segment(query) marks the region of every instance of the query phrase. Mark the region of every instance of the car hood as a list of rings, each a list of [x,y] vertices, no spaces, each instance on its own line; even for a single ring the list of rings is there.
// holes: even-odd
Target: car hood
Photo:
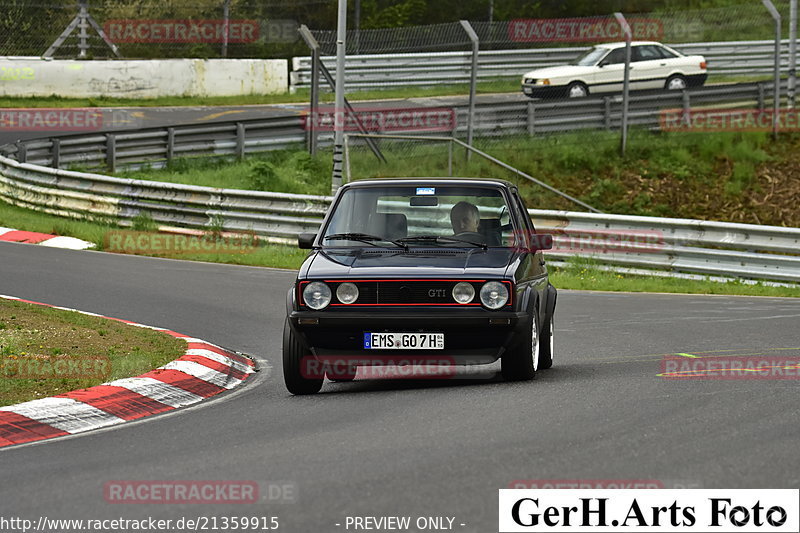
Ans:
[[[549,78],[572,77],[578,76],[587,75],[595,71],[597,67],[588,66],[566,65],[559,66],[556,66],[543,68],[530,71],[524,74],[523,78],[536,78],[534,79]]]
[[[471,249],[449,248],[422,248],[405,251],[399,249],[355,248],[339,250],[323,250],[315,252],[301,271],[300,276],[305,278],[382,277],[392,278],[407,277],[437,278],[455,276],[502,277],[517,251],[510,248]]]

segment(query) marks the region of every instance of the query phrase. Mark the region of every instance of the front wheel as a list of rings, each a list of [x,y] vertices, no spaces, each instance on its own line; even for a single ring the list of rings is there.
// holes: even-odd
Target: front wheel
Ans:
[[[293,331],[287,318],[284,328],[283,337],[283,371],[285,384],[290,393],[297,395],[315,394],[320,390],[323,384],[323,377],[306,377],[303,370],[305,364],[307,369],[312,367],[316,368],[316,365],[311,365],[310,357],[313,357]]]
[[[506,381],[521,381],[533,379],[539,367],[540,345],[540,340],[537,315],[535,303],[534,308],[530,314],[525,332],[518,344],[501,358],[501,374]]]
[[[572,82],[567,89],[567,96],[570,98],[580,98],[588,96],[589,92],[588,87],[584,84],[580,82]]]

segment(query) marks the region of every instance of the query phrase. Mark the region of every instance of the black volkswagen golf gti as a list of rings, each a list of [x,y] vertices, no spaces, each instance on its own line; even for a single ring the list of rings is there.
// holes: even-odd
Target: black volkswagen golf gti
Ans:
[[[552,235],[537,234],[515,185],[501,180],[454,178],[404,178],[357,181],[341,186],[317,234],[300,234],[298,245],[311,250],[287,296],[287,316],[283,340],[283,367],[286,386],[293,394],[312,394],[320,391],[325,377],[340,382],[354,379],[360,366],[372,370],[387,366],[478,365],[501,361],[501,374],[507,380],[531,380],[537,371],[553,366],[553,321],[557,292],[549,282],[542,251],[552,247]]]

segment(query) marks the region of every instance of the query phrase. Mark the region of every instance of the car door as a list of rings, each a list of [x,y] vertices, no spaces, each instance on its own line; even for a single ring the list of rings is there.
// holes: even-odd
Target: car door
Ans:
[[[625,47],[612,49],[602,60],[598,62],[592,85],[589,93],[621,92],[623,88],[624,69],[625,57]]]
[[[668,61],[661,53],[660,47],[653,45],[638,45],[632,47],[631,72],[630,76],[631,82],[631,89],[638,90],[663,88],[670,69]]]

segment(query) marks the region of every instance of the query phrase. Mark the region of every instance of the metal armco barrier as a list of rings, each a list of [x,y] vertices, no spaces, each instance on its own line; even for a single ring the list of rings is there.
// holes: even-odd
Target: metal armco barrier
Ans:
[[[288,115],[283,117],[193,125],[143,129],[135,131],[77,134],[45,139],[28,140],[0,147],[0,154],[18,161],[59,168],[109,169],[136,168],[146,165],[160,167],[177,158],[208,156],[242,158],[249,154],[297,146],[307,141],[302,115]],[[621,97],[616,95],[562,100],[529,100],[521,95],[519,100],[477,104],[473,127],[476,137],[500,137],[510,135],[532,135],[588,129],[618,130],[621,122]],[[689,111],[698,107],[744,107],[765,109],[774,92],[772,82],[756,82],[709,86],[681,91],[658,91],[634,93],[629,102],[629,124],[658,130],[662,111],[678,109]],[[465,102],[451,108],[455,111],[455,129],[446,135],[462,138],[466,137],[468,106]],[[332,133],[320,133],[320,145],[331,145]],[[355,104],[356,111],[360,105],[374,108],[375,102]],[[783,79],[781,93],[786,94],[787,81]],[[392,103],[383,103],[390,111]],[[404,133],[396,128],[393,133]]]
[[[470,79],[471,51],[450,52],[353,55],[347,55],[345,68],[348,90],[392,86],[432,86],[445,84],[468,83]],[[771,74],[774,63],[774,40],[758,41],[739,41],[675,44],[670,46],[687,55],[701,54],[706,58],[710,75],[742,75]],[[568,63],[590,47],[570,47],[509,50],[483,50],[478,53],[478,80],[488,80],[507,78],[520,78],[526,71]],[[311,86],[311,57],[294,57],[292,61],[292,71],[290,75],[290,90]],[[782,71],[788,68],[788,39],[782,41],[781,54]],[[321,60],[335,76],[335,58],[326,55]]]
[[[277,242],[290,242],[299,232],[316,232],[331,201],[330,197],[213,188],[116,178],[102,175],[60,170],[22,163],[0,156],[0,199],[18,206],[56,215],[112,221],[128,227],[133,219],[145,211],[157,224],[204,230],[214,226],[229,231],[250,231]],[[706,275],[800,283],[800,229],[693,220],[542,210],[530,210],[538,231],[555,233],[556,247],[547,256],[556,260],[578,255],[590,255],[600,263],[618,267],[635,267]]]

